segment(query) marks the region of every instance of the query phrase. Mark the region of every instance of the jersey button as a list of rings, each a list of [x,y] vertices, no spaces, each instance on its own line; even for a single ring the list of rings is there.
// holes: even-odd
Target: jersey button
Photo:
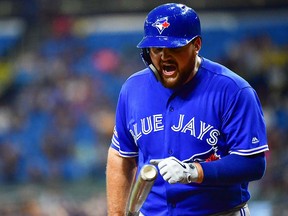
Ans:
[[[173,106],[172,108],[171,106],[169,109],[170,112],[173,112],[174,110]]]
[[[167,152],[171,155],[173,154],[173,150],[171,149]]]

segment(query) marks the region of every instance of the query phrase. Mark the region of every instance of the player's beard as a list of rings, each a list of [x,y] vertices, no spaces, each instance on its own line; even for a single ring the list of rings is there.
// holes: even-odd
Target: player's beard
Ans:
[[[174,76],[165,76],[163,72],[164,68],[160,67],[162,68],[158,71],[160,78],[160,80],[163,86],[167,88],[173,89],[177,89],[185,84],[191,80],[193,76],[195,64],[195,59],[194,59],[191,61],[192,63],[183,68],[181,68],[181,70],[176,66],[175,70],[175,74],[172,75]]]

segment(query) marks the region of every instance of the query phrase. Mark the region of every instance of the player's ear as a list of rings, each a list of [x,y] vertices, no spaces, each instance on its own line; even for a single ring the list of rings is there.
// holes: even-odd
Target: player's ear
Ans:
[[[197,55],[200,50],[202,45],[202,42],[201,37],[197,37],[192,41],[195,48],[195,50],[197,53]]]

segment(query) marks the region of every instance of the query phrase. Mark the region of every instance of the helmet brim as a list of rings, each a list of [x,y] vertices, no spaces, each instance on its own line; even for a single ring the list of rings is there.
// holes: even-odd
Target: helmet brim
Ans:
[[[147,48],[154,47],[169,48],[173,48],[182,47],[188,44],[191,40],[191,39],[184,38],[180,38],[164,36],[157,36],[159,37],[151,36],[146,36],[141,40],[137,46],[137,48]]]

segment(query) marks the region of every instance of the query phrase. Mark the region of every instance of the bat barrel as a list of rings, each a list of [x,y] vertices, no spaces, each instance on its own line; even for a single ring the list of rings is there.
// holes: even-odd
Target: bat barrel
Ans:
[[[155,180],[157,177],[158,172],[155,166],[150,164],[145,164],[142,168],[136,181],[133,186],[128,200],[127,211],[127,216],[134,216],[139,215],[140,209],[144,203],[147,197],[151,190]]]
[[[148,164],[143,166],[140,172],[140,177],[145,181],[154,181],[156,179],[158,171],[157,173],[157,171],[156,167],[150,164]]]

